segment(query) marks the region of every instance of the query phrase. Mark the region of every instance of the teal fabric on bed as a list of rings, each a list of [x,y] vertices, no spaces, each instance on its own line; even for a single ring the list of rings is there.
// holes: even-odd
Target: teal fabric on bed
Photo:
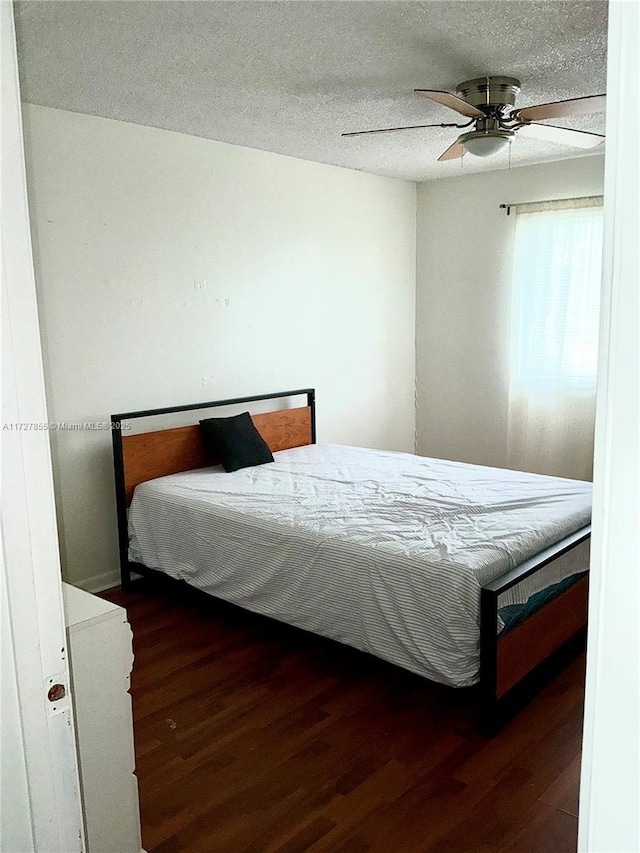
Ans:
[[[554,598],[567,589],[584,576],[587,572],[578,572],[560,581],[533,595],[523,604],[509,605],[498,609],[498,615],[504,624],[501,634],[508,632]]]

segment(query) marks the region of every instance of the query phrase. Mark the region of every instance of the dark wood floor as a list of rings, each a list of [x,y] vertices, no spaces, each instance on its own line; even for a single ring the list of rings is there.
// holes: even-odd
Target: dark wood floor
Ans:
[[[578,786],[583,699],[584,658],[567,668],[497,737],[489,740],[476,733],[474,692],[445,689],[352,650],[215,601],[144,580],[133,594],[110,591],[102,595],[128,608],[136,656],[132,682],[136,746],[144,845],[148,853],[302,853],[401,853],[471,851],[562,853],[576,850]]]

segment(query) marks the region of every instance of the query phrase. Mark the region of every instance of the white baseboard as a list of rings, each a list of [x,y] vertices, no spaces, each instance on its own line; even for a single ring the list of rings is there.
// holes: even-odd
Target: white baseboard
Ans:
[[[112,571],[96,575],[76,581],[71,582],[76,586],[90,593],[97,593],[116,586],[120,585],[120,576],[118,571]]]

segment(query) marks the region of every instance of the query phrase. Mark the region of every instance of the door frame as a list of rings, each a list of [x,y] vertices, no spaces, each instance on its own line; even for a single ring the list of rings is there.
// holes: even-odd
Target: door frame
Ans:
[[[640,421],[639,416],[640,322],[638,310],[640,263],[638,248],[638,112],[629,104],[636,104],[640,73],[637,47],[640,42],[640,4],[626,0],[613,0],[609,4],[602,303],[595,444],[588,643],[578,850],[610,852],[640,850],[640,829],[636,807],[640,800],[639,771],[639,731],[640,665],[638,628],[640,555]]]
[[[77,852],[84,850],[83,822],[65,629],[53,483],[48,432],[40,427],[48,423],[28,212],[15,35],[12,2],[0,0],[0,19],[2,59],[2,216],[0,220],[2,295],[2,430],[0,436],[2,495],[0,506],[0,531],[2,542],[3,639],[7,645],[2,670],[10,682],[6,695],[3,688],[3,710],[10,709],[12,745],[3,740],[3,826],[2,849]]]

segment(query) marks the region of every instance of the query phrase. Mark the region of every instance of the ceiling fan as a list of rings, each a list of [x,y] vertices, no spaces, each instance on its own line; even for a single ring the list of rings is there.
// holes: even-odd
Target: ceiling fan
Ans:
[[[605,94],[589,96],[516,109],[515,102],[521,88],[520,81],[512,77],[488,76],[463,82],[457,86],[455,95],[446,91],[415,89],[415,93],[452,109],[470,120],[466,123],[442,123],[389,128],[343,133],[347,137],[433,127],[452,127],[464,129],[473,125],[473,129],[460,135],[437,160],[444,161],[462,158],[466,152],[483,158],[498,153],[518,135],[588,149],[601,144],[605,137],[601,134],[536,123],[540,120],[580,116],[605,111]]]

